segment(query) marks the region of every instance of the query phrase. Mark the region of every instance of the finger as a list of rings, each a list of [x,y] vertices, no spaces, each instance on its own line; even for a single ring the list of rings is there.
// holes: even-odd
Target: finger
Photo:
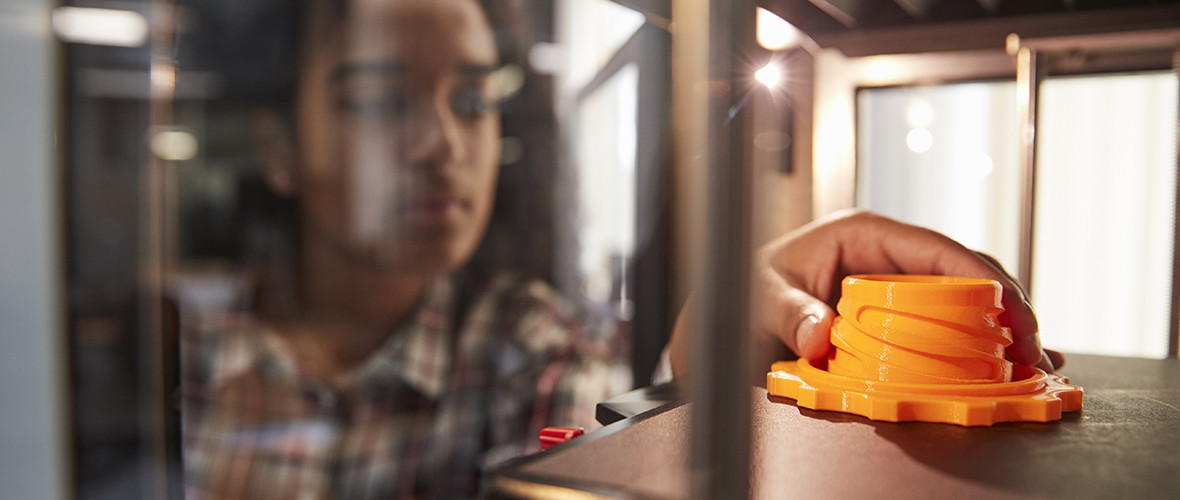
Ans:
[[[781,293],[779,303],[772,306],[783,316],[776,336],[799,356],[812,360],[823,359],[830,349],[830,329],[836,313],[822,301],[796,288],[788,288]]]
[[[1003,306],[1005,310],[998,318],[1001,324],[1008,327],[1011,331],[1013,338],[1013,342],[1006,350],[1007,357],[1015,362],[1025,365],[1031,366],[1039,364],[1044,356],[1038,333],[1039,329],[1034,312],[1028,302],[1017,296],[1019,292],[1005,286],[1003,294]]]
[[[832,347],[830,336],[831,327],[836,314],[827,308],[820,316],[810,315],[801,320],[797,326],[795,334],[801,350],[796,352],[802,357],[813,361],[826,358]]]
[[[1046,354],[1042,352],[1040,359],[1035,365],[1035,367],[1047,373],[1051,373],[1054,371],[1052,365],[1051,361]]]
[[[1061,368],[1065,365],[1066,360],[1064,355],[1057,351],[1049,349],[1044,349],[1045,356],[1049,361],[1051,365],[1051,372]]]
[[[1004,279],[999,280],[1004,289],[1003,304],[1006,312],[999,317],[1000,322],[1011,329],[1015,341],[1006,351],[1009,359],[1027,365],[1034,365],[1047,371],[1053,371],[1054,364],[1042,348],[1039,338],[1039,326],[1026,293],[1020,283],[1006,271],[996,259],[982,252],[974,252]],[[1054,353],[1061,359],[1063,363],[1063,358],[1059,353]]]

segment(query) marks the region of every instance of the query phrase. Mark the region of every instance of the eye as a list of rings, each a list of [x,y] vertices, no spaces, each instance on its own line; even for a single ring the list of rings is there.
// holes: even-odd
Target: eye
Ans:
[[[452,95],[451,104],[456,116],[469,119],[473,119],[481,117],[489,112],[494,111],[497,107],[497,103],[478,88],[460,88]]]

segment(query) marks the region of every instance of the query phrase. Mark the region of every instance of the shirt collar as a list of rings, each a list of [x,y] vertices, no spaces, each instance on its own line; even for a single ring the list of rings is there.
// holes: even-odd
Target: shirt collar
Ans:
[[[452,295],[452,285],[447,278],[439,278],[427,288],[422,301],[412,320],[396,330],[379,351],[354,372],[355,380],[362,385],[379,385],[381,381],[396,377],[424,395],[436,400],[445,391],[451,366],[453,343],[450,318]]]
[[[450,312],[453,286],[446,277],[437,279],[427,287],[420,305],[410,321],[399,327],[378,351],[356,369],[337,380],[340,386],[367,387],[377,390],[388,386],[389,381],[399,379],[415,390],[432,399],[440,397],[446,389],[450,369],[453,342],[451,329]],[[223,386],[258,369],[268,378],[283,380],[298,380],[299,376],[293,355],[283,341],[263,328],[258,328],[254,337],[234,335],[217,349],[213,381],[213,387]]]

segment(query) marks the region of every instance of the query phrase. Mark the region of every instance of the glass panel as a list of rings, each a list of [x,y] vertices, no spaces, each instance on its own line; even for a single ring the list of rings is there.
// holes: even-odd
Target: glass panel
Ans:
[[[858,121],[857,206],[943,233],[974,249],[988,253],[999,260],[1014,275],[1018,273],[1020,190],[1018,136],[1016,132],[1015,85],[1011,81],[910,87],[862,89],[858,95]]]
[[[630,63],[620,70],[586,99],[580,107],[576,156],[583,218],[579,234],[580,270],[585,277],[583,293],[591,300],[604,306],[613,304],[616,316],[625,320],[630,319],[633,303],[626,273],[635,252],[636,144],[637,67]]]
[[[1176,186],[1177,77],[1173,72],[1048,79],[1042,86],[1039,123],[1035,234],[1032,290],[1045,344],[1068,351],[1139,356],[1166,357],[1168,347]]]
[[[418,497],[473,498],[490,468],[538,449],[541,426],[596,427],[595,404],[631,388],[633,365],[651,372],[667,334],[665,253],[668,222],[658,201],[668,175],[669,34],[635,8],[607,0],[257,0],[125,2],[153,32],[117,47],[84,41],[66,46],[65,198],[78,498],[162,497],[148,467],[162,467],[164,429],[184,431],[165,444],[182,444],[185,490],[214,497],[253,498]],[[644,359],[632,355],[632,328],[649,323]],[[178,400],[182,422],[157,422],[159,414],[173,415]],[[643,303],[658,304],[647,313],[633,313]],[[646,269],[637,262],[656,247]]]
[[[264,10],[226,20],[246,39],[262,24],[272,31],[238,51],[205,30],[194,49],[216,48],[214,66],[227,73],[225,93],[196,108],[178,107],[177,118],[207,146],[178,175],[179,259],[173,283],[181,311],[185,487],[244,497],[273,489],[291,497],[474,497],[485,470],[538,448],[541,426],[596,427],[593,405],[630,388],[629,331],[616,321],[629,319],[633,290],[627,286],[635,250],[639,88],[645,65],[619,60],[644,25],[644,15],[611,2],[412,0],[386,2],[311,0],[303,13],[280,1],[272,8],[294,24],[284,27]],[[586,28],[573,34],[556,29],[579,14]],[[264,75],[250,70],[258,60],[273,62]],[[209,13],[230,15],[237,7],[210,8]],[[585,285],[572,293],[562,287],[572,282]]]

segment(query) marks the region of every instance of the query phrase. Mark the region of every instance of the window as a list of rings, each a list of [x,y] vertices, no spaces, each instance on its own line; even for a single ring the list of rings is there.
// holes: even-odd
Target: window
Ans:
[[[1048,78],[1042,85],[1038,116],[1036,181],[1031,270],[1031,300],[1038,313],[1043,344],[1062,351],[1166,358],[1171,327],[1173,246],[1176,209],[1176,157],[1177,79],[1174,72]],[[940,231],[970,247],[994,255],[1012,274],[1019,274],[1022,179],[1014,81],[861,89],[857,104],[857,206]]]

